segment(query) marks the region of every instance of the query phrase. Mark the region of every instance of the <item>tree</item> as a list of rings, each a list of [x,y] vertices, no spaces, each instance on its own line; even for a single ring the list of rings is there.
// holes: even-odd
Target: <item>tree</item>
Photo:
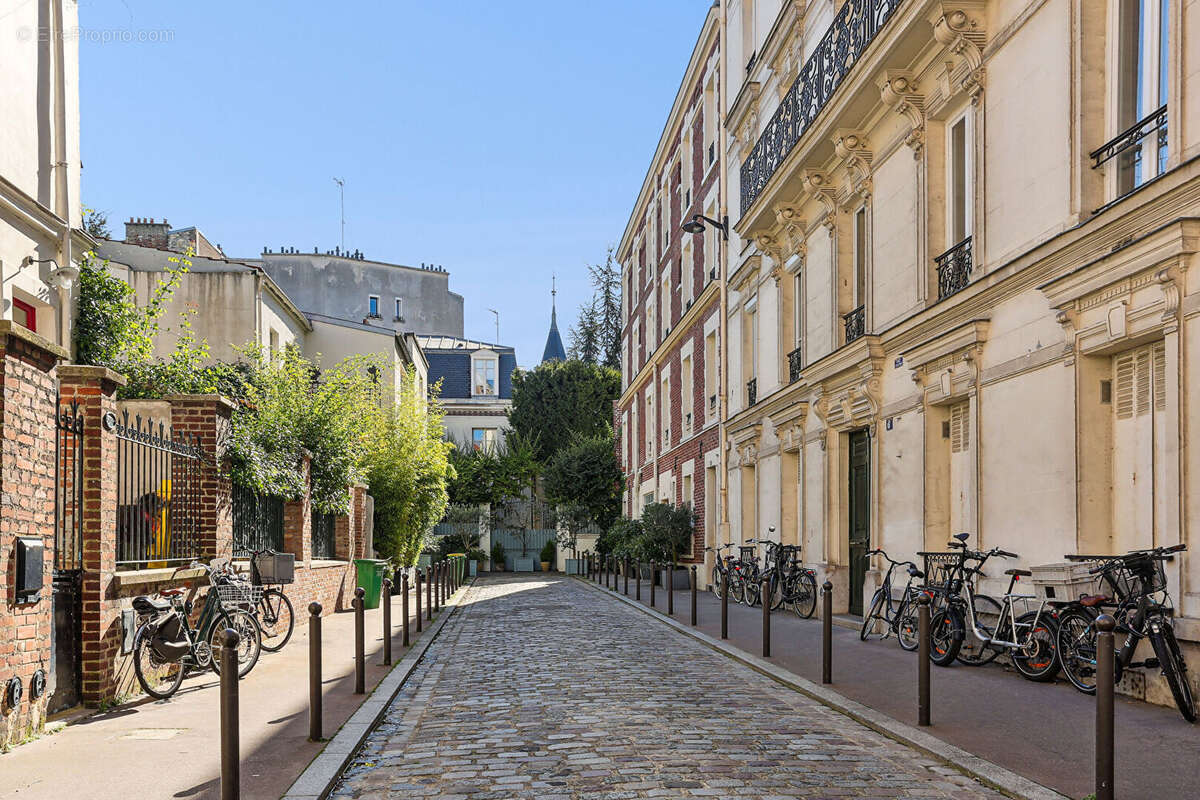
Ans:
[[[600,332],[596,309],[595,298],[590,302],[582,305],[577,320],[568,333],[569,344],[567,354],[567,358],[596,364],[600,357]]]
[[[619,370],[621,354],[621,281],[619,265],[614,262],[613,250],[610,246],[604,264],[589,265],[588,269],[593,291],[591,299],[581,306],[576,324],[569,331],[569,358],[600,364]]]
[[[554,455],[577,437],[591,437],[611,433],[613,408],[620,391],[620,374],[616,369],[575,360],[544,363],[532,370],[516,370],[513,375],[513,404],[508,416],[512,431],[531,447],[537,461],[546,465]]]
[[[623,473],[615,454],[614,444],[611,435],[598,435],[578,439],[562,449],[551,459],[545,470],[544,485],[547,500],[564,507],[568,523],[574,521],[579,528],[590,522],[606,530],[620,514]]]
[[[96,239],[111,239],[112,237],[108,225],[107,214],[96,209],[92,209],[85,206],[82,210],[83,212],[82,227],[85,232]]]
[[[690,549],[694,526],[694,514],[687,505],[673,506],[667,503],[654,502],[647,505],[642,511],[641,524],[646,536],[648,549],[655,553],[658,559],[669,557],[672,566],[678,563],[680,555]]]

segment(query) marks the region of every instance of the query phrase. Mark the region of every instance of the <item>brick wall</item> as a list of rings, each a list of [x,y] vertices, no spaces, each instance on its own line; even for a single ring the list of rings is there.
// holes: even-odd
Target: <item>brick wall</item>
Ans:
[[[42,727],[49,692],[34,700],[30,688],[34,673],[41,669],[49,681],[53,630],[52,575],[54,561],[55,383],[52,372],[64,351],[6,320],[0,323],[0,423],[4,434],[0,440],[0,569],[4,572],[6,589],[0,611],[0,691],[13,676],[22,683],[23,699],[13,708],[4,700],[0,705],[0,748],[19,741]],[[41,592],[37,600],[18,599],[15,594],[17,537],[40,539],[45,544]]]

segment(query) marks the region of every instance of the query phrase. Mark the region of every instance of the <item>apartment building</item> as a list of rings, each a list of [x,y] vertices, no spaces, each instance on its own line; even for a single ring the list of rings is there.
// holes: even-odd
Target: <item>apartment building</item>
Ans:
[[[720,382],[722,263],[725,229],[721,197],[720,88],[720,8],[714,5],[708,12],[618,248],[623,284],[622,393],[616,408],[617,446],[626,477],[624,512],[635,517],[648,502],[691,503],[698,519],[692,554],[699,558],[705,537],[716,537],[720,470],[719,425],[723,394]]]
[[[917,0],[731,0],[725,6],[727,175],[731,212],[726,318],[729,415],[726,424],[730,536],[742,540],[774,526],[783,541],[803,545],[803,558],[835,583],[835,611],[859,613],[881,576],[866,551],[881,546],[898,559],[945,546],[949,534],[966,531],[976,546],[1017,551],[1019,568],[1062,561],[1064,553],[1109,553],[1185,541],[1200,520],[1200,393],[1196,392],[1200,333],[1200,289],[1190,268],[1200,239],[1200,7],[1168,0],[964,0],[958,3]],[[1200,641],[1200,555],[1188,552],[1166,565],[1181,637]],[[985,582],[984,591],[1002,590],[998,576]]]

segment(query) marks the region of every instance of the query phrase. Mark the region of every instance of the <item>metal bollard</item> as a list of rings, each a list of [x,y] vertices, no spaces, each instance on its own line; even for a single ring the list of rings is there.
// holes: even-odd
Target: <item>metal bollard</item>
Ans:
[[[240,796],[239,690],[238,646],[240,642],[240,635],[230,627],[221,632],[222,647],[220,655],[221,665],[220,688],[221,770],[221,800],[237,800]]]
[[[629,595],[629,577],[630,561],[628,556],[626,556],[623,563],[624,583],[624,594],[627,598]]]
[[[918,655],[918,726],[927,726],[931,725],[930,716],[930,643],[929,639],[930,625],[930,596],[922,592],[918,598],[918,636],[919,640]]]
[[[823,597],[822,620],[823,627],[822,638],[822,684],[832,684],[832,583],[827,579],[822,586]]]
[[[382,583],[382,598],[381,598],[383,613],[383,666],[391,665],[392,659],[391,641],[392,637],[391,614],[391,597],[392,583],[391,579],[385,578]]]
[[[657,570],[655,562],[651,560],[650,565],[651,576],[650,577],[650,606],[654,609],[656,606],[656,601],[655,597],[656,593],[656,588]]]
[[[641,578],[640,561],[635,561],[634,567],[635,571],[635,591],[636,589],[635,599],[640,602],[641,600]]]
[[[437,612],[440,608],[441,588],[441,564],[438,562],[431,565],[432,575],[430,582],[433,593],[433,599],[431,607],[433,612]]]
[[[1117,621],[1109,614],[1100,614],[1095,623],[1097,630],[1096,714],[1095,731],[1095,800],[1114,800],[1115,782],[1114,739],[1115,721],[1114,695],[1115,691],[1114,638],[1113,632]]]
[[[364,603],[365,589],[361,586],[355,588],[353,605],[355,614],[355,694],[365,694],[365,656]]]
[[[770,584],[769,577],[764,577],[761,582],[760,595],[763,610],[762,617],[762,653],[764,658],[771,656],[771,600],[769,592]]]
[[[691,613],[690,622],[693,627],[697,626],[697,569],[696,565],[692,565],[690,569],[691,591]]]
[[[414,570],[414,587],[416,632],[421,633],[423,621],[422,614],[422,570],[418,568]]]
[[[728,607],[729,585],[729,578],[728,569],[721,573],[722,577],[721,606],[721,639],[728,639]]]
[[[322,689],[321,616],[322,608],[320,603],[314,601],[309,604],[308,609],[310,613],[309,634],[309,741],[318,741],[322,740]]]
[[[409,601],[409,586],[407,570],[402,573],[401,580],[402,606],[402,646],[406,648],[410,645]]]
[[[425,567],[424,574],[424,578],[426,594],[426,620],[432,621],[433,606],[432,597],[432,565]]]
[[[673,589],[675,565],[672,561],[671,565],[664,570],[664,587],[667,594],[667,612],[669,616],[673,616]]]

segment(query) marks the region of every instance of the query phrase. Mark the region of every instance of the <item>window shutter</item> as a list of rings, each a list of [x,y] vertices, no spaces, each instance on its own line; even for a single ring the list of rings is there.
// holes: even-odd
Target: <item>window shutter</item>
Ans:
[[[1153,382],[1154,406],[1156,411],[1166,411],[1166,405],[1165,346],[1161,343],[1154,345],[1152,350],[1153,358]]]
[[[968,451],[970,444],[970,430],[969,401],[963,401],[952,406],[950,411],[951,447],[951,453],[958,453]]]
[[[1134,411],[1134,376],[1135,356],[1131,352],[1115,357],[1114,362],[1114,377],[1116,401],[1116,415],[1118,419],[1132,418]]]
[[[1136,352],[1136,413],[1140,416],[1149,412],[1151,405],[1151,353],[1144,349]]]

